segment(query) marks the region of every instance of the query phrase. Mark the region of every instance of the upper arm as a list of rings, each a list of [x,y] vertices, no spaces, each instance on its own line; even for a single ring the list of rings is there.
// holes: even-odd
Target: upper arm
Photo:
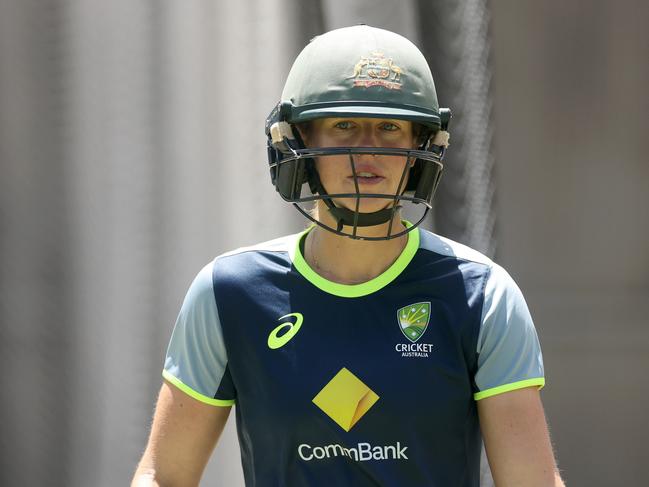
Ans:
[[[528,387],[488,397],[477,402],[480,424],[487,455],[495,483],[499,487],[518,486],[546,486],[563,485],[558,477],[554,456],[551,445],[546,421],[538,389]]]
[[[173,385],[165,381],[161,387],[148,443],[137,473],[152,472],[160,485],[183,486],[191,486],[198,485],[203,471],[227,420],[232,407],[228,406],[223,407],[206,404],[191,397]]]
[[[533,322],[521,291],[504,269],[494,264],[485,288],[482,319],[477,348],[478,366],[474,379],[476,390],[473,397],[477,402],[480,424],[492,473],[497,486],[554,486],[555,463],[540,397],[539,389],[545,384],[543,362],[540,345]]]

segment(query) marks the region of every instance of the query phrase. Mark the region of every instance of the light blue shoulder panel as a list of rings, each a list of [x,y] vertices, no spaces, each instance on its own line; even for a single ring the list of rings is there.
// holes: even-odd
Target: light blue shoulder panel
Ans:
[[[212,270],[213,262],[202,269],[192,283],[186,295],[175,325],[169,345],[164,366],[163,376],[186,393],[197,399],[209,404],[223,406],[233,404],[233,398],[215,399],[215,395],[224,376],[228,359],[213,290]]]
[[[514,281],[502,267],[493,262],[490,276],[486,284],[481,327],[477,344],[478,362],[478,370],[475,376],[475,381],[479,391],[473,396],[477,400],[524,387],[537,386],[541,388],[545,383],[543,361],[539,340],[530,314],[522,293]]]

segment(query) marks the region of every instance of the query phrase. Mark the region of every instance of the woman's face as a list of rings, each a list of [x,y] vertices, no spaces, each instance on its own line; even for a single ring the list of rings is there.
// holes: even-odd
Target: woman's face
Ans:
[[[314,120],[304,138],[306,145],[310,148],[337,147],[378,147],[411,149],[415,147],[415,140],[412,123],[404,120],[371,118],[327,118]],[[398,187],[407,162],[407,157],[365,154],[354,154],[354,164],[360,193],[401,194],[407,182],[407,175]],[[338,156],[325,156],[316,158],[316,167],[323,185],[329,194],[356,193],[354,177],[348,154]],[[391,205],[392,200],[377,198],[361,198],[359,211],[363,213],[375,212]],[[354,211],[356,204],[356,198],[341,198],[334,200],[336,204]]]

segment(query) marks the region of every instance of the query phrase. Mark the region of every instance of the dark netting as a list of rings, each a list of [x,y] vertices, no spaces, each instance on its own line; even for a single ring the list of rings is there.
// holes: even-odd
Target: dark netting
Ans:
[[[451,128],[451,149],[446,156],[444,181],[436,194],[434,212],[436,231],[493,257],[496,251],[494,197],[494,187],[490,82],[491,76],[489,33],[489,12],[485,0],[460,0],[453,2],[430,2],[426,0],[418,0],[421,47],[434,75],[439,99],[453,110],[453,122]]]

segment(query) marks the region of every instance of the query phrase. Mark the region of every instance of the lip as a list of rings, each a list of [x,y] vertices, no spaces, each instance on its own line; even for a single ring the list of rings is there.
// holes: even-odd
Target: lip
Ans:
[[[368,172],[374,174],[379,177],[384,178],[382,172],[375,166],[371,164],[363,163],[355,163],[354,166],[356,175],[362,172]],[[348,177],[353,178],[353,174]]]
[[[357,177],[358,184],[359,186],[368,185],[375,185],[380,183],[385,180],[385,178],[380,176],[378,176],[371,178]],[[347,179],[353,184],[354,184],[354,177],[350,175]]]
[[[376,176],[372,178],[364,178],[359,176],[356,178],[359,186],[364,185],[375,185],[380,183],[385,180],[385,178],[380,170],[375,166],[371,164],[365,163],[356,163],[354,166],[356,175],[365,172],[371,173]],[[353,174],[347,177],[353,184],[354,180],[354,176]]]

